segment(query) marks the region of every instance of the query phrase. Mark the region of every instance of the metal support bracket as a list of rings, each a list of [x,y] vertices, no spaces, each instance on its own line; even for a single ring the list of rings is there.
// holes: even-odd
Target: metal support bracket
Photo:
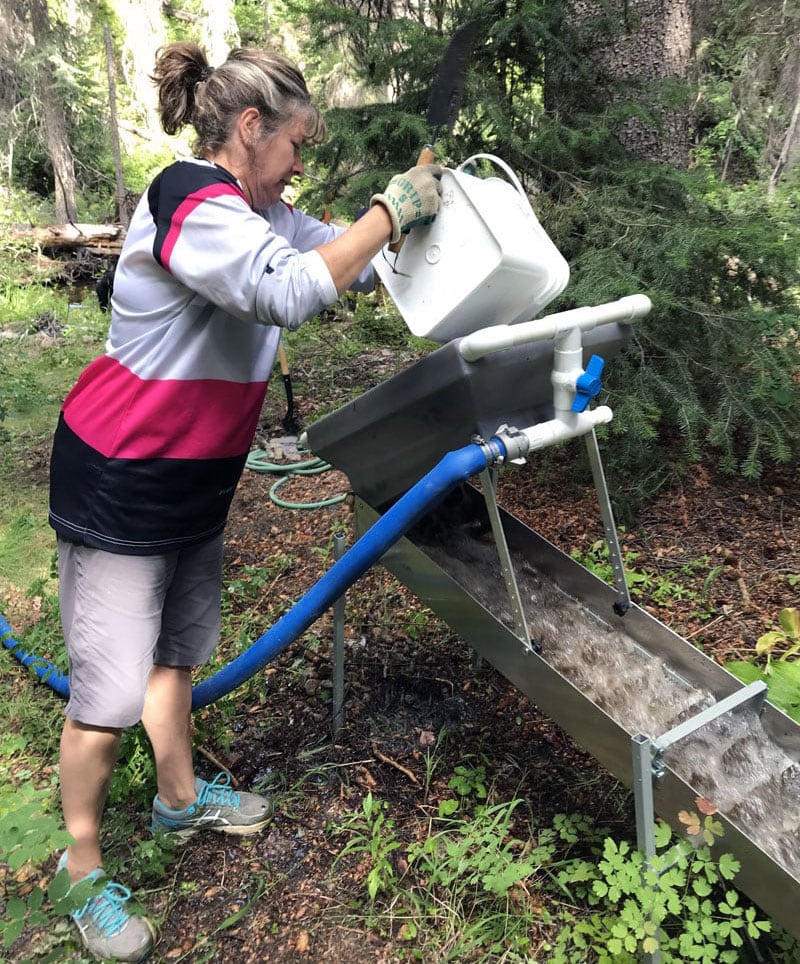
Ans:
[[[767,693],[767,685],[762,681],[755,681],[693,716],[655,740],[643,734],[637,734],[631,739],[634,797],[637,834],[637,847],[645,855],[645,867],[649,867],[655,854],[655,836],[654,831],[655,817],[653,791],[653,783],[665,774],[664,754],[670,747],[722,715],[750,703],[757,714],[761,712]],[[660,948],[653,952],[643,954],[642,959],[646,964],[661,964],[661,953]]]
[[[623,615],[629,610],[631,603],[630,593],[627,582],[618,537],[595,430],[592,428],[585,436],[587,450],[603,523],[606,543],[609,551],[609,559],[612,565],[614,584],[617,591],[617,599],[613,608],[618,615]]]
[[[524,613],[524,609],[514,571],[509,549],[503,528],[496,499],[497,472],[492,468],[488,467],[480,473],[481,485],[501,565],[502,572],[510,600],[515,623],[516,632],[528,652],[534,651]]]
[[[760,713],[766,699],[767,685],[764,681],[754,681],[708,708],[701,711],[652,742],[652,773],[655,778],[662,777],[665,769],[663,756],[670,747],[720,716],[748,703],[752,703],[755,712]]]

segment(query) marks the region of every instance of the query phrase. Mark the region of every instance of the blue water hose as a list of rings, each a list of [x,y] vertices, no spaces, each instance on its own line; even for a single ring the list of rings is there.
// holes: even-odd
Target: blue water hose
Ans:
[[[13,629],[0,613],[0,637],[5,648],[9,649],[16,658],[25,666],[31,668],[39,679],[45,682],[59,695],[65,698],[69,696],[68,677],[50,662],[24,649],[23,645],[13,637]]]
[[[292,608],[242,654],[210,678],[193,688],[192,709],[208,705],[233,690],[261,669],[294,641],[394,544],[454,487],[481,471],[505,453],[505,445],[494,437],[485,449],[475,443],[447,454],[443,459],[394,504],[314,585]]]
[[[228,694],[260,670],[300,636],[359,578],[429,511],[455,487],[505,456],[506,450],[501,439],[493,438],[483,445],[472,444],[449,453],[380,517],[374,524],[311,588],[293,607],[243,653],[211,677],[193,687],[192,709],[200,709]],[[13,637],[11,628],[0,614],[0,634],[4,645],[25,665],[32,667],[38,677],[65,698],[69,695],[68,678],[50,663],[25,651]]]

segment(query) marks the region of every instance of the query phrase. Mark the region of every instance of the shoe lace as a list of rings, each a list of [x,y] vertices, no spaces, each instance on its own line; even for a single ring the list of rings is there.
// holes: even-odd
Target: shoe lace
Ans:
[[[75,913],[74,917],[75,921],[82,919],[87,914],[104,937],[111,937],[124,927],[130,916],[125,909],[124,905],[130,899],[131,893],[129,889],[115,882],[109,882],[99,895],[88,900],[81,910]]]
[[[211,783],[205,781],[198,794],[198,802],[200,806],[212,805],[234,807],[238,807],[240,799],[239,794],[235,793],[230,786],[230,775],[225,773],[219,773]]]

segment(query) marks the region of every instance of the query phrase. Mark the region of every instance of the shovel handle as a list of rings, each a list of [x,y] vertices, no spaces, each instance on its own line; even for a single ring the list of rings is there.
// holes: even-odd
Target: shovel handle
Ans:
[[[416,166],[434,163],[435,159],[435,154],[431,145],[425,145],[420,152],[416,162]],[[397,242],[391,243],[388,246],[389,251],[396,254],[400,251],[406,238],[402,235]]]
[[[283,345],[279,341],[278,350],[278,355],[280,366],[282,376],[289,376],[289,369],[288,360]]]

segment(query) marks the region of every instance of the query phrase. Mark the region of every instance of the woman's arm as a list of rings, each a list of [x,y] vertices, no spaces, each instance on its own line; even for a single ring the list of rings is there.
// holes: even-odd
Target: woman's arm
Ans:
[[[316,249],[326,264],[338,294],[343,294],[356,279],[369,261],[378,253],[391,236],[392,226],[390,218],[385,208],[376,204],[344,232],[332,241],[320,246]]]
[[[372,196],[369,211],[341,236],[329,244],[316,249],[326,263],[339,296],[352,283],[364,266],[368,263],[387,241],[398,242],[403,234],[415,227],[431,223],[439,208],[441,166],[436,164],[422,164],[392,178],[383,193]]]

